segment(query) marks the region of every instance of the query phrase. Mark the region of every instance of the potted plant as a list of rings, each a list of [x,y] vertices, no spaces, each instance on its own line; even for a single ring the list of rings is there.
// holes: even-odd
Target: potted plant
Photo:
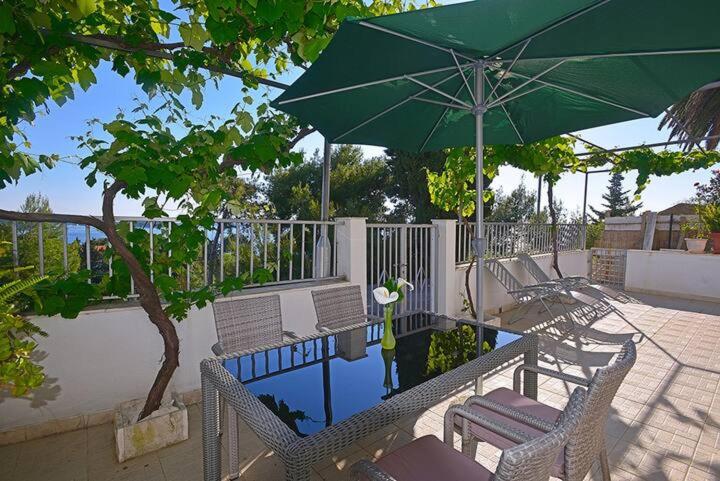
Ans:
[[[709,233],[709,236],[712,241],[713,251],[714,254],[720,254],[720,204],[716,203],[710,203],[700,206],[698,209],[698,213],[700,220],[706,232]]]
[[[694,254],[702,254],[705,250],[707,242],[707,230],[703,222],[695,220],[697,221],[688,221],[681,226],[681,232],[685,240],[688,252]]]

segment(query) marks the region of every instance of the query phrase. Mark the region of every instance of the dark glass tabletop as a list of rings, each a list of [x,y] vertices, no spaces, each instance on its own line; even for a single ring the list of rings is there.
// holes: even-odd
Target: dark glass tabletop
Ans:
[[[422,313],[398,318],[394,321],[397,343],[394,351],[383,350],[380,345],[384,327],[380,323],[260,352],[224,361],[225,368],[236,377],[288,426],[300,436],[308,435],[372,407],[393,396],[463,364],[477,357],[478,327]],[[520,338],[518,334],[485,326],[483,330],[483,353],[489,352]]]

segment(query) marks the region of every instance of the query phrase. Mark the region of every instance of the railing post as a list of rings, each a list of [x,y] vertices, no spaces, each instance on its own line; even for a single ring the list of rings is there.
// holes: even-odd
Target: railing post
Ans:
[[[399,238],[400,254],[398,270],[399,276],[407,280],[412,281],[408,275],[408,237],[408,228],[404,226],[399,229],[400,239]],[[407,295],[403,298],[402,305],[402,310],[405,311],[408,309],[408,297]]]
[[[19,254],[18,245],[17,226],[17,222],[12,220],[12,250],[13,264],[16,268],[19,264]]]
[[[347,217],[336,219],[337,223],[336,228],[338,272],[337,276],[343,276],[350,282],[361,286],[363,298],[367,300],[367,231],[365,218],[355,218]]]
[[[433,277],[435,304],[435,313],[450,316],[455,315],[454,302],[457,295],[455,283],[456,259],[455,251],[456,247],[456,221],[448,219],[433,219],[432,223],[436,230],[431,247],[431,265],[434,272]]]
[[[332,268],[331,258],[332,248],[329,239],[328,230],[328,225],[324,223],[320,225],[320,235],[316,244],[316,254],[313,260],[314,264],[313,268],[314,276],[316,279],[328,277],[331,275],[331,266]]]

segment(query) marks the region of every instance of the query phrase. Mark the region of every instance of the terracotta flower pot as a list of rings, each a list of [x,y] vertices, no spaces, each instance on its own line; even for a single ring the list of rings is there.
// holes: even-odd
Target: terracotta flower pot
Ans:
[[[704,253],[707,242],[707,239],[696,239],[686,238],[685,240],[688,252],[695,254],[700,254]]]
[[[713,253],[716,254],[720,254],[720,232],[713,232],[712,234],[711,232],[711,237],[713,249]]]

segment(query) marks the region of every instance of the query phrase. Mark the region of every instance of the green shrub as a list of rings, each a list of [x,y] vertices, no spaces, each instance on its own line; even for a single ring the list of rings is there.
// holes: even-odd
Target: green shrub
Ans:
[[[13,396],[23,396],[29,391],[42,385],[45,379],[42,366],[32,361],[32,355],[37,345],[32,336],[47,336],[40,328],[17,313],[18,308],[13,301],[23,294],[32,296],[31,289],[45,277],[35,276],[23,279],[18,278],[18,272],[24,270],[23,268],[0,269],[0,337],[0,390],[9,390]],[[1,243],[0,249],[5,249],[5,243]]]
[[[698,214],[707,231],[714,233],[720,233],[720,204],[709,203],[698,207]]]

